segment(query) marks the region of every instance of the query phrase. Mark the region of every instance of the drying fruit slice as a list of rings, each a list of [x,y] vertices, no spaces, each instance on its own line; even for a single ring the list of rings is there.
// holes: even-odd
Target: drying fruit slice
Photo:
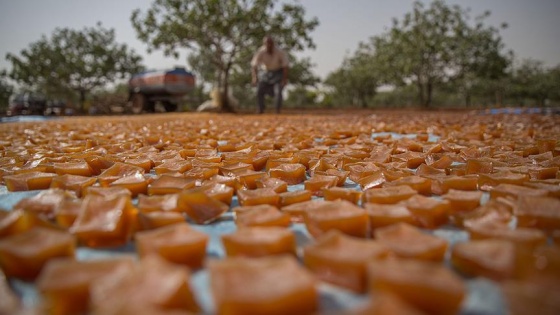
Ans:
[[[109,168],[114,165],[117,161],[117,160],[107,156],[90,155],[90,156],[85,157],[84,159],[88,164],[89,165],[91,170],[92,170],[92,174],[97,175],[101,174],[103,171]]]
[[[266,177],[262,177],[257,180],[256,183],[257,188],[272,188],[275,192],[280,193],[287,192],[288,188],[288,183],[285,181],[279,178]]]
[[[396,186],[405,185],[410,187],[416,191],[420,194],[428,196],[431,196],[432,192],[431,191],[431,186],[432,184],[430,179],[428,178],[417,176],[407,176],[400,179],[384,184],[384,187]]]
[[[479,222],[467,225],[467,230],[469,231],[471,239],[475,240],[492,239],[496,239],[509,241],[517,245],[531,249],[535,248],[546,243],[547,238],[544,232],[540,230],[531,228],[522,228],[510,229],[507,225],[489,221],[491,222]]]
[[[54,172],[60,175],[68,174],[89,177],[93,176],[93,171],[90,167],[86,161],[80,161],[76,162],[53,163]]]
[[[345,184],[347,177],[348,179],[349,172],[347,171],[336,169],[328,169],[324,171],[316,171],[313,173],[319,175],[323,175],[336,176],[338,179],[337,186],[341,187]]]
[[[338,178],[336,176],[326,175],[315,175],[310,178],[304,182],[304,188],[312,193],[313,195],[322,196],[324,190],[333,187],[337,185]]]
[[[152,314],[166,314],[174,311],[181,314],[200,311],[189,284],[190,273],[187,267],[170,263],[156,255],[149,255],[143,259],[132,268],[125,271],[103,276],[93,283],[90,289],[92,309],[95,314],[133,314],[144,313],[148,310],[157,310]]]
[[[256,189],[257,187],[256,181],[267,176],[266,172],[264,172],[247,170],[244,172],[236,175],[236,179],[237,183],[236,185],[238,190],[243,189]]]
[[[316,288],[316,282],[313,276],[303,268],[299,266],[295,258],[288,256],[280,256],[255,259],[243,258],[229,258],[210,262],[209,266],[210,274],[210,286],[217,310],[218,315],[242,315],[246,314],[259,315],[308,314],[318,311],[318,292]]]
[[[450,203],[446,200],[441,201],[420,195],[415,195],[406,201],[406,205],[409,210],[422,227],[433,229],[438,227],[448,222],[448,217],[450,210]]]
[[[536,197],[543,196],[543,197],[548,195],[548,191],[541,189],[537,189],[524,186],[515,185],[509,184],[500,184],[493,188],[490,192],[490,198],[496,199],[499,197],[511,197],[516,199],[520,196],[534,196]]]
[[[401,298],[408,303],[430,314],[457,314],[457,313],[466,294],[466,288],[461,279],[447,268],[438,263],[421,261],[421,260],[388,260],[380,260],[369,263],[368,269],[370,288],[377,292],[385,292],[393,294]]]
[[[379,170],[375,172],[366,176],[360,178],[356,181],[360,186],[362,190],[366,191],[374,188],[378,188],[382,186],[386,181],[383,171]]]
[[[196,185],[196,180],[181,177],[166,175],[162,175],[151,182],[147,189],[148,195],[160,195],[178,193],[183,190],[192,188]]]
[[[222,235],[222,241],[225,251],[228,256],[238,256],[257,257],[282,254],[295,254],[296,244],[295,235],[291,230],[280,227],[247,227],[230,234]]]
[[[165,259],[171,262],[188,266],[193,269],[198,269],[202,267],[206,256],[206,248],[209,238],[207,234],[198,231],[192,228],[186,223],[178,223],[150,231],[136,232],[135,237],[138,254],[141,257],[156,254]]]
[[[558,165],[554,167],[533,167],[529,169],[529,172],[531,179],[543,180],[546,179],[555,179],[559,169]]]
[[[233,210],[236,216],[236,223],[238,227],[249,226],[273,226],[288,227],[291,223],[291,219],[289,214],[282,212],[276,207],[269,205],[260,205],[256,206],[235,207]]]
[[[194,167],[190,170],[184,173],[185,178],[197,180],[202,181],[207,180],[218,174],[218,168],[217,166],[215,167]]]
[[[41,192],[33,197],[25,198],[21,200],[12,207],[15,209],[21,209],[25,211],[45,218],[49,220],[54,220],[55,218],[57,208],[62,201],[66,199],[71,199],[75,197],[72,193],[59,189],[49,189]]]
[[[141,174],[135,174],[137,175],[125,176],[113,181],[109,185],[112,187],[122,187],[128,189],[131,193],[132,197],[136,197],[139,194],[147,194],[148,186],[151,180],[147,178]]]
[[[110,277],[114,273],[118,273],[130,269],[135,265],[132,256],[112,259],[84,261],[77,261],[73,259],[64,258],[52,259],[45,266],[37,279],[36,284],[37,288],[42,294],[46,301],[46,306],[50,314],[78,314],[88,312],[89,303],[90,285],[97,279],[104,276]]]
[[[374,233],[375,239],[389,248],[398,256],[404,258],[412,258],[431,261],[442,261],[448,246],[447,241],[441,238],[424,233],[419,229],[406,223],[398,223],[398,224],[376,229]]]
[[[372,230],[372,235],[375,231],[375,230],[381,227],[389,226],[398,223],[407,223],[413,225],[417,224],[412,214],[404,204],[377,204],[369,203],[364,206],[368,214],[370,221],[370,226]]]
[[[84,196],[89,195],[93,195],[109,197],[120,195],[131,196],[131,192],[127,189],[123,187],[101,187],[93,186],[91,187],[87,187],[85,191]]]
[[[278,207],[280,202],[280,198],[279,194],[275,192],[272,188],[258,188],[253,190],[238,190],[237,193],[239,204],[242,206],[251,206],[256,205],[267,204],[272,205]]]
[[[149,196],[141,194],[138,197],[137,207],[140,212],[145,213],[159,211],[168,211],[179,212],[177,205],[179,194],[175,194],[155,195]]]
[[[207,224],[217,219],[225,212],[229,209],[229,206],[209,196],[203,192],[191,192],[187,191],[180,194],[177,203],[177,208],[181,211],[186,213],[188,217],[198,224]]]
[[[312,200],[312,195],[311,191],[305,190],[295,190],[297,191],[292,191],[281,193],[279,194],[280,198],[280,206],[283,207],[293,204],[294,204]]]
[[[50,186],[51,189],[56,188],[60,189],[73,191],[76,195],[76,196],[81,197],[82,193],[86,188],[91,186],[97,182],[96,178],[77,175],[65,174],[67,175],[58,176],[53,178]]]
[[[207,183],[197,187],[186,190],[185,193],[199,192],[203,192],[210,197],[218,200],[227,205],[230,205],[232,201],[234,189],[224,184],[218,183]]]
[[[478,188],[478,179],[476,175],[458,176],[453,175],[442,178],[440,186],[441,186],[441,191],[443,194],[448,192],[451,189],[466,191],[476,191]]]
[[[468,159],[466,162],[466,174],[489,174],[493,172],[493,162],[488,160],[482,159]]]
[[[175,224],[180,223],[184,223],[186,218],[183,213],[168,211],[154,211],[153,212],[143,213],[141,211],[138,215],[138,220],[139,228],[143,230],[151,230],[166,226]]]
[[[124,160],[124,163],[130,164],[134,166],[137,166],[142,168],[148,173],[150,172],[154,165],[153,161],[146,157],[142,158],[128,158]]]
[[[560,199],[557,198],[547,197],[519,196],[514,212],[518,220],[518,226],[525,227],[534,227],[547,230],[560,229]]]
[[[161,164],[155,167],[154,170],[157,175],[161,175],[167,173],[172,173],[176,172],[183,173],[193,168],[192,162],[191,161],[181,160],[168,160],[166,161],[165,161]]]
[[[108,187],[110,183],[111,183],[119,179],[124,177],[131,176],[143,175],[145,172],[143,168],[119,162],[117,162],[107,169],[102,172],[98,177],[99,184],[103,187]]]
[[[71,227],[80,213],[82,205],[82,199],[65,199],[60,202],[56,208],[56,213],[55,215],[56,223],[60,226],[67,229]]]
[[[76,220],[70,229],[70,232],[77,236],[78,240],[85,245],[91,247],[102,247],[119,246],[125,244],[130,238],[135,222],[137,211],[133,206],[129,196],[119,195],[112,197],[107,197],[92,195],[87,195],[83,201],[81,210]]]
[[[10,235],[14,235],[25,231],[29,228],[28,223],[23,210],[19,209],[14,209],[10,211],[5,210],[0,208],[0,239]]]
[[[48,260],[57,257],[73,257],[75,252],[76,242],[75,238],[69,233],[39,227],[35,227],[26,232],[6,237],[0,240],[0,266],[7,277],[14,277],[26,280],[34,280]]]
[[[382,244],[376,241],[351,237],[335,230],[331,230],[317,239],[315,243],[304,248],[304,262],[305,266],[314,272],[320,279],[346,288],[359,293],[365,293],[367,286],[367,263],[372,260],[377,259],[385,259],[390,253],[389,248]]]
[[[361,201],[362,192],[358,190],[342,188],[340,187],[331,187],[333,188],[324,189],[323,191],[324,199],[328,201],[341,200],[346,200],[355,204],[357,204]]]
[[[238,174],[242,173],[247,170],[252,171],[254,171],[254,168],[252,164],[239,162],[234,162],[236,163],[229,163],[219,167],[219,174],[225,176],[234,176]]]
[[[282,164],[274,167],[269,170],[270,177],[280,179],[284,181],[290,185],[295,185],[304,182],[306,178],[306,169],[304,165],[297,163],[290,163],[286,164]]]
[[[501,289],[508,306],[508,311],[513,315],[535,314],[550,315],[556,315],[560,309],[560,301],[558,297],[560,294],[560,289],[556,286],[544,286],[539,284],[526,281],[507,281],[501,285]]]
[[[491,188],[497,186],[501,184],[518,185],[522,185],[530,179],[528,174],[515,173],[507,171],[505,172],[501,172],[489,174],[479,174],[478,186],[483,190],[491,190]]]
[[[323,200],[307,200],[309,201],[300,202],[288,205],[281,208],[281,211],[289,214],[292,222],[304,222],[305,213],[315,209],[324,205],[327,202]]]
[[[501,199],[496,200],[492,199],[474,210],[469,212],[461,212],[453,214],[452,218],[455,224],[462,227],[467,227],[470,225],[475,225],[488,222],[494,222],[500,224],[507,225],[511,221],[512,215],[512,209],[510,204],[502,201]]]
[[[449,208],[451,214],[458,212],[464,212],[471,211],[475,209],[480,205],[480,201],[482,197],[483,193],[480,191],[464,191],[452,189],[442,196],[443,199],[449,201]]]
[[[39,190],[44,189],[48,189],[50,186],[53,178],[57,176],[57,175],[53,173],[33,172],[28,172],[30,173],[25,173],[10,175],[3,176],[3,179],[8,191],[12,192],[17,191]]]
[[[560,198],[560,185],[556,184],[552,183],[554,182],[549,183],[545,181],[531,181],[529,182],[525,182],[524,185],[528,187],[540,189],[544,189],[544,190],[548,191],[548,196],[551,197]]]
[[[396,314],[403,315],[423,315],[424,313],[405,302],[400,298],[393,294],[384,292],[374,292],[370,301],[366,305],[354,308],[344,312],[336,314],[343,315],[392,315]]]
[[[510,242],[502,240],[478,240],[455,244],[452,249],[451,260],[452,264],[460,271],[469,275],[486,277],[495,280],[502,280],[507,279],[513,276],[515,269],[515,245]]]
[[[370,189],[364,192],[363,199],[363,203],[391,204],[394,204],[407,199],[417,194],[417,191],[409,186],[405,185],[399,185],[401,186],[381,187],[383,188]]]
[[[346,234],[358,237],[367,237],[368,233],[369,218],[365,210],[345,200],[340,200],[336,201],[328,201],[316,208],[305,212],[305,222],[307,229],[312,236],[318,237],[330,230],[335,229],[340,231]]]

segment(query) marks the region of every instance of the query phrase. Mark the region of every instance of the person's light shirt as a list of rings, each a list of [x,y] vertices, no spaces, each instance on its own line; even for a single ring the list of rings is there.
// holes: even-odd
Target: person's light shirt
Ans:
[[[273,51],[270,55],[266,50],[266,46],[262,46],[255,54],[251,62],[251,67],[256,67],[261,66],[264,70],[269,71],[273,71],[281,69],[288,66],[288,59],[286,53],[280,49],[274,47]]]

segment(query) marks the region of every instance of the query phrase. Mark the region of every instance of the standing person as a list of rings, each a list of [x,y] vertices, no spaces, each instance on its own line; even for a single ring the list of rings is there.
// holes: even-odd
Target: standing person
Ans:
[[[252,82],[253,86],[257,86],[257,97],[258,113],[261,114],[264,112],[265,104],[265,95],[269,95],[275,98],[276,113],[280,113],[282,105],[282,91],[288,80],[288,59],[286,53],[277,47],[271,36],[266,36],[263,40],[263,45],[255,54],[251,62],[252,74]],[[259,65],[261,71],[259,74]]]

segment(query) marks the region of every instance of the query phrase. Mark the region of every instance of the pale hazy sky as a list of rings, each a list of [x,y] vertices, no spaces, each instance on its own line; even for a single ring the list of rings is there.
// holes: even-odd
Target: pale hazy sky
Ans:
[[[117,41],[126,43],[144,57],[144,64],[151,69],[162,69],[186,64],[184,53],[179,59],[164,57],[161,52],[147,53],[145,44],[138,40],[130,22],[130,15],[134,9],[139,8],[145,11],[153,0],[0,0],[0,69],[8,69],[9,63],[4,59],[7,52],[18,54],[32,42],[38,40],[44,34],[49,36],[56,27],[67,27],[80,29],[86,26],[93,26],[100,20],[105,27],[116,29]],[[380,34],[390,26],[392,17],[401,17],[412,8],[413,0],[299,0],[306,9],[308,17],[318,17],[320,24],[312,34],[317,46],[315,50],[307,50],[302,55],[311,57],[315,65],[314,72],[324,78],[328,73],[339,67],[345,55],[354,51],[360,41],[365,41],[371,36]],[[457,4],[471,8],[473,17],[489,9],[492,14],[487,23],[498,27],[503,21],[509,24],[509,28],[501,32],[507,48],[513,50],[518,58],[531,58],[544,61],[546,66],[554,66],[560,64],[560,0],[446,0],[450,4]]]

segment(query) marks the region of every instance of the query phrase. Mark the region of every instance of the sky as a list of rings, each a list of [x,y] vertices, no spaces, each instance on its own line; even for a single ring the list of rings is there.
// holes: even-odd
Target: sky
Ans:
[[[153,0],[0,0],[0,69],[9,69],[10,65],[5,58],[7,53],[17,54],[43,35],[49,36],[56,27],[66,27],[78,29],[94,26],[99,21],[107,28],[114,28],[116,32],[116,40],[127,45],[143,56],[144,64],[150,69],[165,69],[177,66],[186,66],[186,55],[182,54],[179,59],[164,56],[161,51],[147,53],[147,45],[138,40],[130,22],[130,15],[134,9],[147,10]],[[353,52],[361,41],[366,41],[372,36],[383,34],[391,25],[392,17],[400,18],[412,8],[413,0],[298,0],[306,9],[307,17],[318,17],[320,24],[311,34],[316,44],[316,49],[303,52],[298,55],[310,57],[314,65],[314,72],[322,78],[339,67],[345,57]],[[473,17],[489,9],[492,13],[486,24],[498,26],[505,22],[510,26],[501,32],[506,48],[513,50],[519,59],[530,58],[543,61],[546,66],[560,65],[560,0],[447,0],[447,4],[457,4],[471,8]]]

